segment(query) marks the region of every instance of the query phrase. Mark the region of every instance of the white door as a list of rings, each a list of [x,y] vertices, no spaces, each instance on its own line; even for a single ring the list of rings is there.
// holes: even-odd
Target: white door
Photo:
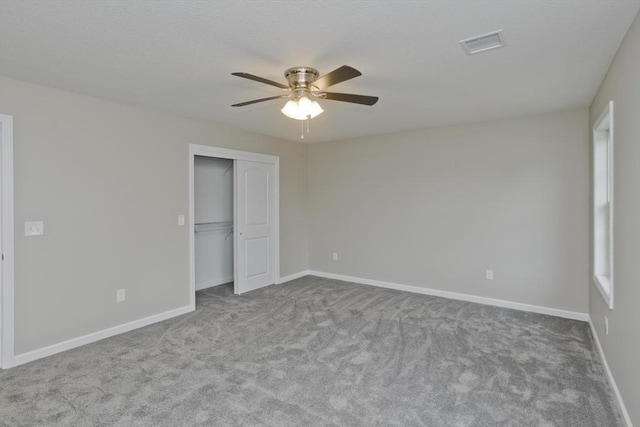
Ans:
[[[3,258],[3,254],[2,224],[1,222],[3,217],[4,207],[2,204],[3,199],[2,194],[2,188],[4,176],[2,172],[2,164],[3,160],[2,156],[4,153],[2,149],[4,143],[3,138],[4,133],[3,130],[4,123],[0,119],[0,256]],[[3,298],[2,296],[4,288],[3,283],[3,259],[1,259],[0,262],[0,368],[3,368],[3,347],[2,345],[4,340],[3,331]]]
[[[275,169],[274,164],[240,160],[236,160],[234,165],[235,205],[234,215],[235,219],[234,233],[235,241],[235,270],[234,293],[239,294],[275,283],[275,204]]]
[[[0,241],[0,251],[2,255],[0,263],[0,366],[4,369],[12,366],[14,354],[14,340],[13,336],[14,330],[14,295],[13,250],[14,246],[13,217],[13,122],[11,116],[0,114]]]

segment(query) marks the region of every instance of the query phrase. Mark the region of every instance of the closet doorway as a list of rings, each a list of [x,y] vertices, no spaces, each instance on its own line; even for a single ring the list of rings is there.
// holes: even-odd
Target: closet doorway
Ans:
[[[233,236],[233,160],[208,157],[196,156],[194,162],[194,219],[195,271],[195,287],[196,291],[227,283],[232,282],[234,277]]]
[[[190,192],[190,212],[189,219],[190,231],[191,303],[195,309],[195,291],[233,281],[235,294],[240,294],[275,283],[279,277],[279,158],[275,156],[190,144],[189,156]]]

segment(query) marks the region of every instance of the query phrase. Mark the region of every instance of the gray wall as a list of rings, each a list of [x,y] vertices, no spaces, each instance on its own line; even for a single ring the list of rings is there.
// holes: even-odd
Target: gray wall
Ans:
[[[585,285],[588,275],[588,111],[580,110],[519,119],[441,128],[313,145],[309,147],[309,174],[310,268],[314,270],[462,293],[585,313],[588,309],[588,292]],[[485,269],[494,269],[494,281],[485,280]],[[333,251],[339,253],[339,260],[334,262],[331,257]]]
[[[590,109],[590,123],[592,127],[609,100],[614,100],[614,307],[611,312],[589,279],[590,314],[610,368],[634,425],[640,427],[640,320],[640,23],[638,14],[620,47]],[[609,318],[609,336],[604,333],[604,316]]]
[[[282,141],[224,127],[179,118],[175,116],[114,103],[13,80],[0,78],[0,112],[14,116],[15,223],[15,353],[19,354],[124,323],[187,305],[189,297],[188,226],[177,226],[177,215],[188,214],[188,143],[211,145],[280,156],[281,274],[285,276],[307,269],[307,148],[304,144]],[[44,220],[45,236],[24,238],[23,223],[29,220]],[[126,288],[127,301],[116,305],[115,292],[121,288]]]

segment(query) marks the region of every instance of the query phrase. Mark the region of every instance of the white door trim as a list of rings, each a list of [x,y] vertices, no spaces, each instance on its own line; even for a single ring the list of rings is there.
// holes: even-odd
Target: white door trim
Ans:
[[[275,219],[274,224],[275,234],[274,238],[275,242],[275,253],[273,254],[275,284],[280,282],[279,236],[279,157],[270,155],[235,150],[223,148],[193,144],[189,144],[189,151],[189,252],[190,274],[190,306],[195,310],[195,248],[194,235],[195,217],[194,219],[195,205],[194,184],[195,156],[200,156],[269,163],[274,165],[275,173],[275,189],[273,202],[275,207]],[[234,200],[236,190],[234,184]]]
[[[2,209],[1,228],[1,246],[4,259],[2,263],[1,309],[0,324],[0,368],[5,369],[14,366],[14,187],[13,164],[13,117],[8,115],[0,114],[1,134],[1,153],[2,159],[1,170],[2,188],[0,188]]]

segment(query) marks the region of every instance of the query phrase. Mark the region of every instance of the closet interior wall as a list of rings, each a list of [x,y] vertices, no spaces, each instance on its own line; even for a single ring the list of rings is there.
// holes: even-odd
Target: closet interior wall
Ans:
[[[195,264],[195,282],[196,290],[204,289],[233,281],[234,262],[233,257],[233,160],[196,156],[194,166],[194,174]]]

